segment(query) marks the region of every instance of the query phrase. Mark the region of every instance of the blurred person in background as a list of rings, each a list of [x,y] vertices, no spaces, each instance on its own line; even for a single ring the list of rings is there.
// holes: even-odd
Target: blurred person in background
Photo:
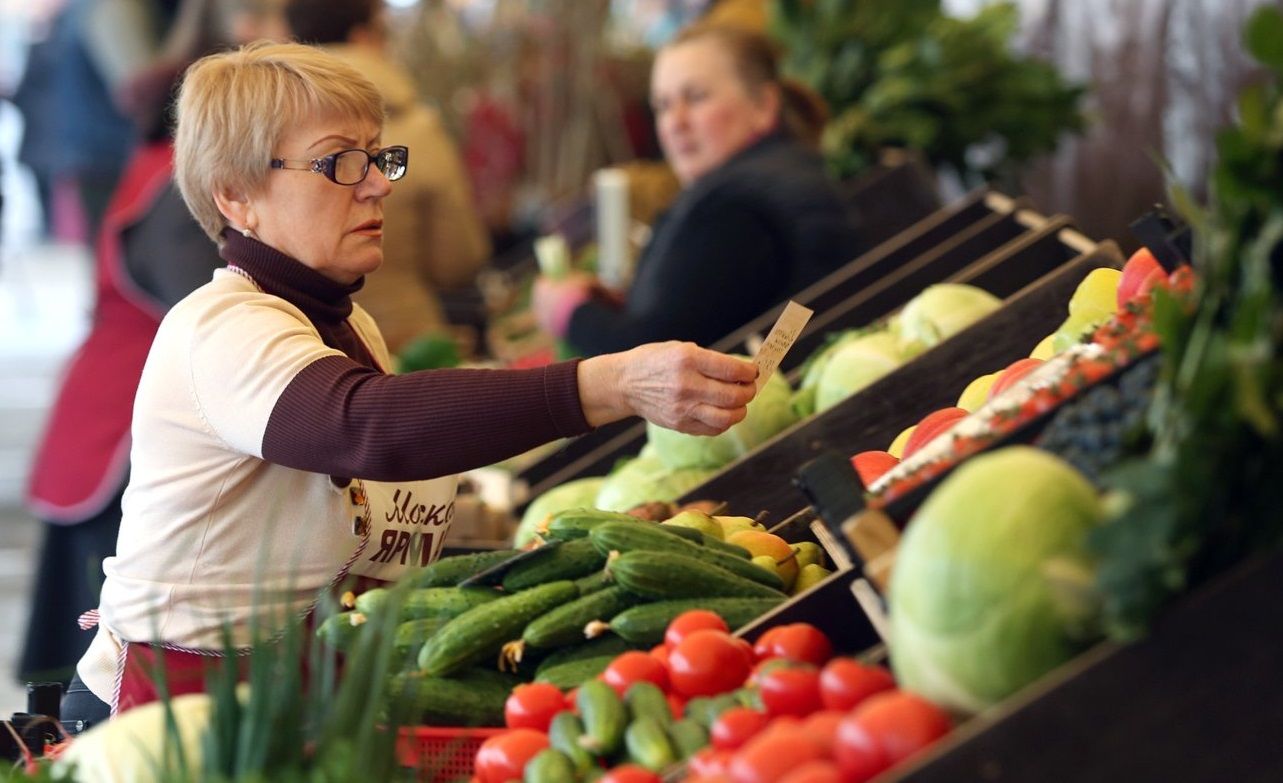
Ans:
[[[622,300],[584,274],[558,280],[539,277],[534,286],[534,311],[542,326],[585,356],[609,352],[656,340],[679,339],[709,345],[855,257],[861,247],[854,220],[827,174],[816,148],[827,113],[820,98],[801,85],[779,77],[775,51],[762,35],[739,28],[699,25],[686,30],[658,53],[652,72],[651,97],[660,144],[683,189],[671,208],[658,218],[637,265],[634,281]]]
[[[394,354],[425,333],[444,331],[447,323],[436,291],[457,289],[470,285],[491,251],[488,235],[476,207],[462,160],[438,113],[420,100],[410,74],[388,55],[383,0],[288,0],[284,10],[292,34],[300,43],[317,44],[359,71],[378,87],[386,104],[385,136],[414,150],[414,163],[385,205],[384,260],[378,275],[370,277],[355,298],[374,318]]]

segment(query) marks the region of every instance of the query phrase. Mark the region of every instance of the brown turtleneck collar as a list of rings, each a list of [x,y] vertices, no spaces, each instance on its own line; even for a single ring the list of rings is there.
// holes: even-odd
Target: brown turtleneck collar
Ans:
[[[368,349],[348,322],[353,306],[351,295],[363,287],[364,277],[348,285],[341,284],[257,239],[247,237],[228,227],[223,232],[224,243],[220,249],[220,258],[246,272],[264,292],[281,298],[301,309],[317,329],[326,345],[342,351],[352,359],[372,368],[379,369]]]

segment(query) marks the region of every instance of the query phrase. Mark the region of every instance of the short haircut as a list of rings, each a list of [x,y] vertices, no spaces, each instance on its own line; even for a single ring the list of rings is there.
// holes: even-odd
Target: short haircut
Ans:
[[[270,172],[270,159],[286,128],[315,116],[334,116],[372,122],[381,128],[384,116],[383,102],[378,89],[355,69],[320,49],[303,45],[257,42],[238,49],[201,58],[187,70],[177,101],[175,139],[175,177],[184,201],[205,232],[221,246],[221,233],[227,225],[214,200],[214,193],[224,189],[248,196],[261,191]]]
[[[288,0],[285,7],[286,19],[292,33],[299,42],[324,45],[344,43],[355,28],[372,23],[383,0]]]

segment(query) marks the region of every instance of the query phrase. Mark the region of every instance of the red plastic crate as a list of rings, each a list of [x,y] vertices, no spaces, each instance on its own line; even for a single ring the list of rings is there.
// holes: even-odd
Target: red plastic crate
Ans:
[[[419,772],[419,780],[425,783],[451,783],[469,778],[473,773],[475,755],[485,740],[506,730],[501,728],[450,728],[418,726],[400,728],[397,746],[398,759],[403,767],[412,768]]]

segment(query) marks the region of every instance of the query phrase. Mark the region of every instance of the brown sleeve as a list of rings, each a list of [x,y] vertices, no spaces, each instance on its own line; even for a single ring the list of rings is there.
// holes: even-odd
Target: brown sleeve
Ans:
[[[589,430],[579,399],[576,360],[530,370],[444,369],[390,376],[362,366],[343,356],[326,356],[307,366],[290,382],[275,403],[264,434],[262,453],[267,461],[293,468],[332,475],[383,481],[424,480],[489,465],[557,438],[577,435]]]

